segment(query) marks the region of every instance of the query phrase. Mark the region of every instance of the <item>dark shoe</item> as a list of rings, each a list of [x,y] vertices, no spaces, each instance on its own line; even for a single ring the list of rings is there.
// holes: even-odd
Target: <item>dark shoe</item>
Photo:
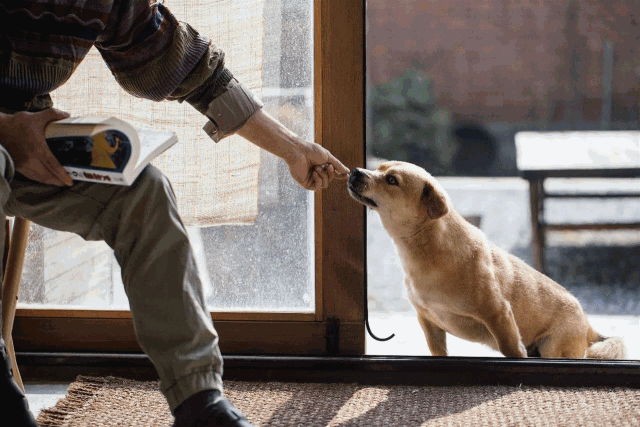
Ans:
[[[222,399],[215,404],[208,408],[209,416],[202,420],[198,420],[194,426],[195,427],[212,427],[216,426],[225,427],[253,427],[239,410],[232,405],[228,400]]]
[[[6,425],[3,421],[3,425],[19,427],[37,427],[36,421],[33,415],[30,411],[26,397],[17,383],[14,378],[10,358],[3,341],[0,341],[0,355],[2,359],[0,370],[0,409],[0,417],[8,422]]]
[[[192,396],[188,399],[176,410],[174,427],[253,427],[239,410],[232,405],[227,399],[219,399],[220,393],[217,391],[205,391]],[[211,403],[217,399],[217,403]]]

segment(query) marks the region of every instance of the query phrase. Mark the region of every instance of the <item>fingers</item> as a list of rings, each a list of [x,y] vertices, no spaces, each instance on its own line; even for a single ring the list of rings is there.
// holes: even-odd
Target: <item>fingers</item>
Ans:
[[[33,114],[33,118],[38,124],[44,128],[51,122],[60,120],[65,119],[70,117],[70,113],[54,108],[51,108],[44,110]]]
[[[67,173],[52,154],[47,155],[40,155],[30,160],[20,168],[19,172],[28,178],[46,184],[58,186],[69,186],[73,185],[73,180]]]
[[[73,186],[73,180],[62,166],[55,157],[51,153],[51,157],[47,156],[42,162],[43,166],[57,179],[58,183],[54,183],[54,185],[63,186]]]
[[[315,185],[317,189],[327,188],[331,179],[330,179],[329,175],[326,164],[321,166],[315,166],[313,174],[313,180]]]
[[[48,154],[45,156],[44,165],[48,170],[58,178],[62,185],[70,186],[73,185],[73,180],[52,153],[48,150]],[[71,117],[69,113],[55,108],[48,109],[50,113],[48,123],[52,121],[60,120]]]
[[[343,179],[348,176],[349,170],[339,162],[338,163],[342,166],[341,170],[344,171],[346,168],[346,172],[339,173],[336,169],[333,164],[329,163],[314,167],[310,176],[309,182],[306,187],[308,190],[317,191],[327,188],[334,178]]]
[[[336,172],[334,166],[331,164],[327,164],[329,165],[324,165],[324,169],[327,173],[329,181],[329,182],[333,180],[336,176]]]
[[[45,144],[40,151],[37,161],[39,162],[42,170],[49,173],[42,174],[40,181],[48,184],[60,186],[69,186],[73,185],[73,180],[52,153],[47,145]],[[49,123],[55,121],[64,119],[70,117],[69,113],[55,108],[51,108],[41,112],[39,118],[44,124],[43,129]]]
[[[69,116],[71,115],[67,112],[60,110],[56,108],[50,108],[48,109],[43,111],[43,119],[44,119],[46,123],[48,123],[52,121],[60,120],[71,117]]]
[[[311,175],[310,183],[307,189],[310,190],[314,191],[318,191],[323,189],[323,181],[321,175],[318,171],[317,168],[315,169],[314,169]]]
[[[333,165],[326,165],[315,166],[312,171],[307,184],[305,187],[306,189],[314,191],[318,191],[327,188],[329,184],[333,178],[334,174]]]
[[[298,154],[288,161],[291,175],[302,187],[308,190],[317,191],[328,187],[331,181],[335,179],[346,179],[351,171],[328,151],[318,144],[303,141],[299,146],[300,150]]]
[[[334,170],[334,176],[339,179],[346,179],[350,173],[350,170],[331,154],[329,154],[329,165],[331,165]]]
[[[56,158],[51,153],[50,156],[45,157],[42,161],[42,163],[46,170],[47,170],[60,182],[54,185],[63,186],[73,186],[73,180]]]

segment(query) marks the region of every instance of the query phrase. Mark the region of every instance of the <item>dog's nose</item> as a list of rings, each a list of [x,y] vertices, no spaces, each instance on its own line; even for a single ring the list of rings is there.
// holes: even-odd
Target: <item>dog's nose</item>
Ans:
[[[361,168],[354,168],[351,172],[349,179],[350,182],[352,182],[365,177],[366,175]]]

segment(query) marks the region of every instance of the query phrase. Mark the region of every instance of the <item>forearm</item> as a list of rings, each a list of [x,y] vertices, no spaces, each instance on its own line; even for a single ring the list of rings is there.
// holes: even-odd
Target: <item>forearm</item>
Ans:
[[[327,187],[333,178],[346,178],[350,170],[344,165],[327,150],[316,143],[306,141],[298,136],[261,109],[251,116],[248,120],[236,133],[261,148],[279,157],[285,161],[294,180],[305,189],[312,190],[319,190]]]
[[[263,109],[259,109],[236,133],[262,149],[263,149],[290,163],[295,160],[296,156],[300,156],[301,146],[305,143],[299,137],[263,110]]]

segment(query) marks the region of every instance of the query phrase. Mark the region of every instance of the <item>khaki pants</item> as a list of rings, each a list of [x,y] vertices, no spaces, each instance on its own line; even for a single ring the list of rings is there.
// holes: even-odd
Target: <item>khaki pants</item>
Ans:
[[[0,224],[6,215],[22,217],[42,226],[56,230],[75,233],[87,240],[103,240],[111,247],[121,268],[123,281],[130,305],[137,338],[142,348],[152,361],[161,379],[161,388],[172,410],[190,395],[205,389],[216,389],[222,391],[222,359],[218,346],[218,338],[205,303],[203,290],[186,229],[178,214],[175,197],[169,182],[156,168],[148,166],[131,187],[77,182],[71,187],[56,187],[31,181],[18,174],[13,177],[13,164],[7,152],[0,145]]]

